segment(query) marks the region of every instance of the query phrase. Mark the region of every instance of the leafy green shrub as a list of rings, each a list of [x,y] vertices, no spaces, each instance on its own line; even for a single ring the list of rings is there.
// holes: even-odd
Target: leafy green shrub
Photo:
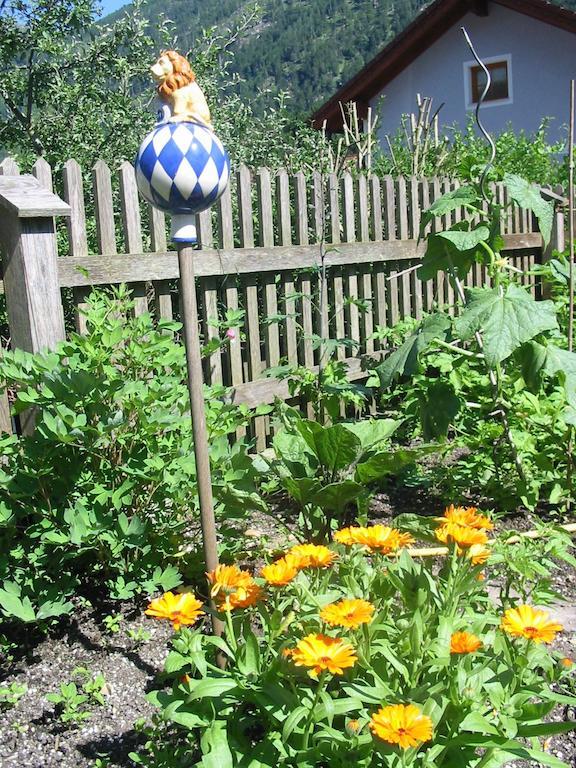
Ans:
[[[461,498],[469,491],[485,493],[505,509],[523,504],[532,510],[540,500],[569,504],[572,497],[572,459],[568,448],[576,414],[576,355],[566,349],[565,265],[558,259],[540,272],[555,285],[554,300],[539,301],[517,279],[502,253],[505,244],[500,234],[502,207],[489,200],[487,213],[482,210],[483,198],[479,185],[470,184],[444,196],[423,215],[423,230],[434,217],[462,207],[470,217],[446,230],[427,235],[427,249],[418,273],[422,280],[432,280],[441,269],[451,279],[457,298],[457,317],[439,311],[424,318],[377,369],[368,386],[380,385],[384,407],[405,416],[403,438],[450,439],[450,447],[461,450],[456,461],[433,465],[429,473],[450,498]],[[512,174],[503,177],[512,201],[531,210],[538,219],[545,242],[549,238],[552,222],[552,205],[544,201],[536,187]],[[492,287],[464,288],[464,281],[474,262],[484,265],[490,275]]]
[[[1,436],[0,445],[3,458],[0,475],[0,604],[4,613],[29,622],[70,611],[69,596],[83,584],[105,583],[111,597],[122,599],[179,585],[198,543],[199,523],[192,436],[189,412],[184,347],[176,341],[177,323],[161,321],[156,328],[149,315],[131,316],[132,305],[124,288],[111,298],[101,292],[92,292],[87,313],[88,334],[75,335],[47,355],[30,355],[17,350],[6,354],[0,362],[0,379],[16,392],[14,409],[17,414],[34,407],[37,427],[31,436]],[[210,440],[217,514],[223,517],[225,500],[227,521],[255,502],[251,463],[242,441],[229,445],[228,435],[247,420],[247,409],[226,404],[222,389],[214,388],[207,399],[207,418]]]

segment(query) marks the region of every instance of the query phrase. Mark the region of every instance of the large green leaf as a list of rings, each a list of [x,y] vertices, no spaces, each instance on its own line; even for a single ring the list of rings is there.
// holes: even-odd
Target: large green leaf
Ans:
[[[480,237],[468,231],[466,222],[459,222],[448,231],[430,234],[427,239],[427,248],[417,273],[420,280],[424,281],[433,279],[438,272],[454,273],[463,280],[476,260],[484,261],[487,253],[477,245],[479,241],[489,238],[489,230],[485,227],[478,228]],[[463,246],[467,242],[473,243],[469,249],[464,250]]]
[[[385,451],[379,451],[370,457],[365,461],[357,465],[355,476],[360,483],[369,483],[380,479],[391,474],[396,474],[403,468],[412,464],[424,454],[433,453],[438,450],[438,446],[422,446],[414,448],[399,448],[395,450]]]
[[[471,230],[459,229],[454,229],[438,232],[437,236],[447,240],[459,251],[469,251],[475,249],[480,243],[489,239],[490,235],[490,229],[485,225],[481,225]]]
[[[420,353],[429,347],[432,342],[437,338],[445,339],[451,324],[450,318],[442,314],[437,314],[426,317],[412,335],[397,349],[393,352],[375,369],[380,378],[381,387],[388,388],[394,380],[404,375],[410,375],[416,372],[418,365],[418,358]]]
[[[554,210],[554,206],[552,201],[545,201],[542,196],[538,186],[527,181],[516,174],[510,174],[508,173],[504,175],[504,183],[512,200],[518,205],[523,208],[532,211],[536,217],[545,245],[549,242],[551,234]]]
[[[346,468],[356,460],[361,450],[361,439],[340,423],[335,425],[325,428],[315,433],[316,454],[321,464],[333,475],[337,472]]]
[[[226,727],[226,722],[222,720],[215,720],[204,732],[201,739],[201,747],[203,755],[200,765],[204,768],[232,768],[233,764],[233,759],[228,742]]]
[[[21,598],[19,592],[10,589],[0,589],[0,609],[9,617],[14,617],[19,619],[24,622],[32,622],[36,620],[36,615],[30,599],[26,596]],[[4,585],[11,587],[10,583]]]
[[[478,195],[473,186],[462,186],[447,193],[437,200],[423,213],[420,228],[420,237],[422,237],[426,225],[437,217],[447,214],[465,205],[476,204]]]
[[[553,301],[537,301],[524,289],[511,283],[503,293],[499,289],[473,288],[466,290],[467,304],[461,315],[455,321],[455,332],[462,340],[468,340],[478,331],[482,331],[486,361],[491,367],[504,360],[523,344],[543,331],[557,329],[557,323]]]
[[[325,510],[342,512],[346,505],[356,500],[363,494],[365,490],[363,486],[351,480],[345,480],[343,481],[325,485],[310,498],[310,502]]]
[[[456,396],[454,389],[450,383],[439,380],[428,387],[426,392],[421,395],[420,406],[420,415],[424,439],[428,441],[441,437],[446,437],[449,428],[460,409],[460,399]]]
[[[390,438],[402,422],[402,420],[386,419],[362,419],[364,420],[353,422],[344,422],[340,425],[351,431],[360,439],[362,450],[366,451]]]

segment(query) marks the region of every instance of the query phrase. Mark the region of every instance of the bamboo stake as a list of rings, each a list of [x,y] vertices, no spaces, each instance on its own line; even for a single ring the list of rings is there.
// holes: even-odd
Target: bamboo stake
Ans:
[[[218,556],[215,521],[213,503],[203,387],[203,379],[194,270],[194,248],[188,243],[178,243],[177,248],[178,252],[183,320],[183,330],[186,353],[188,379],[197,481],[200,508],[204,558],[207,571],[213,571],[218,566]],[[221,635],[223,631],[223,622],[213,614],[212,623],[214,634]]]
[[[575,81],[571,80],[570,85],[569,159],[569,307],[568,330],[568,349],[572,352],[573,346],[574,299],[574,109]]]
[[[407,551],[412,557],[434,557],[446,555],[449,551],[448,547],[433,547],[429,548],[408,548]],[[544,531],[534,529],[529,531],[520,533],[508,539],[507,544],[515,544],[519,543],[524,539],[537,539],[545,535]],[[567,524],[563,524],[557,527],[569,533],[576,533],[576,523],[571,523]]]

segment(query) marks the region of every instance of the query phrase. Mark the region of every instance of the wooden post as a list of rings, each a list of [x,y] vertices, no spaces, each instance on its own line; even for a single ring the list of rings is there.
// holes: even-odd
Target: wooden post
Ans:
[[[189,395],[191,406],[191,413],[198,492],[200,507],[204,557],[207,571],[213,571],[218,564],[217,540],[213,504],[203,385],[203,376],[194,270],[194,247],[186,243],[177,244],[180,275],[180,290],[183,319],[183,332],[186,351]],[[215,634],[222,635],[223,625],[221,620],[213,616],[212,623]]]
[[[57,267],[57,243],[53,216],[70,214],[70,207],[63,201],[44,187],[32,175],[14,176],[1,175],[0,180],[0,244],[4,257],[4,285],[12,346],[32,353],[53,348],[65,338],[64,318]],[[23,414],[22,429],[26,434],[33,430],[33,410],[27,420]]]

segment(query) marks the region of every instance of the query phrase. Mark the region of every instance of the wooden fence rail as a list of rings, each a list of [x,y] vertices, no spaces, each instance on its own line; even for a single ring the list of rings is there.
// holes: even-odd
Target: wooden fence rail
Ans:
[[[244,312],[235,330],[236,338],[214,351],[206,361],[206,382],[232,386],[234,399],[254,405],[289,395],[285,382],[265,378],[265,370],[283,362],[312,368],[319,363],[314,335],[349,340],[349,345],[337,348],[339,357],[348,361],[352,378],[362,376],[362,356],[382,356],[387,345],[375,330],[391,326],[407,315],[418,318],[436,306],[452,308],[455,296],[450,281],[441,273],[436,280],[420,283],[416,269],[424,249],[418,241],[421,212],[444,193],[459,185],[447,179],[351,177],[294,174],[262,168],[254,172],[241,166],[217,205],[197,218],[202,251],[196,261],[198,299],[204,340],[222,336],[220,328],[229,310]],[[4,257],[4,280],[12,344],[31,350],[54,346],[61,336],[57,329],[64,315],[61,289],[72,289],[77,332],[85,332],[84,305],[91,286],[127,283],[132,288],[136,314],[149,312],[159,319],[178,317],[177,255],[167,244],[165,216],[139,200],[132,165],[126,161],[114,172],[100,160],[89,175],[72,159],[57,174],[40,158],[29,175],[21,175],[15,162],[7,158],[0,167],[0,232],[9,232],[26,219],[28,243],[33,220],[53,245],[42,256],[45,274],[55,274],[56,288],[41,287],[42,279],[23,269],[14,278],[14,252],[23,245],[17,237],[0,236]],[[534,289],[529,269],[542,258],[542,241],[526,211],[510,208],[502,223],[508,257],[523,273],[522,280]],[[560,209],[556,218],[553,247],[562,247],[563,219]],[[432,222],[433,230],[463,218],[460,210]],[[468,285],[482,284],[487,274],[479,265],[469,274]],[[267,426],[261,417],[254,426],[259,447],[264,444]],[[25,328],[48,328],[38,341],[26,338]],[[26,205],[18,212],[9,199],[25,192]],[[0,404],[0,425],[9,430],[5,398]],[[53,216],[66,213],[66,225],[53,223]],[[324,285],[320,268],[323,255],[327,269]],[[505,202],[505,189],[497,187],[496,194]],[[321,291],[328,299],[320,304]]]

